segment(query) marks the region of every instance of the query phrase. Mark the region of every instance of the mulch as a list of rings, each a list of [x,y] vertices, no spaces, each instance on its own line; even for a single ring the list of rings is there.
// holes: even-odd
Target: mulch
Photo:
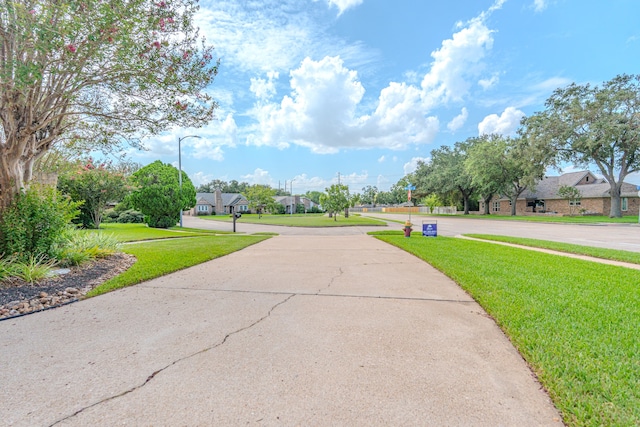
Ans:
[[[131,255],[122,253],[117,253],[108,257],[92,261],[79,266],[72,267],[69,272],[53,276],[34,283],[29,283],[17,278],[12,278],[0,281],[0,307],[29,301],[39,297],[44,293],[52,296],[71,288],[76,290],[76,299],[81,297],[92,289],[110,279],[127,270],[137,259]]]

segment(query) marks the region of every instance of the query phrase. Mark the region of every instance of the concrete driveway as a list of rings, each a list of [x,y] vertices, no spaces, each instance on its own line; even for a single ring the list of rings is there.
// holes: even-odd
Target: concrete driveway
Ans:
[[[454,283],[427,264],[398,249],[362,234],[349,236],[279,236],[217,260],[135,286],[53,310],[0,322],[0,424],[27,426],[68,425],[78,426],[99,425],[359,425],[366,426],[421,425],[528,426],[561,425],[561,418],[521,357],[486,313]]]

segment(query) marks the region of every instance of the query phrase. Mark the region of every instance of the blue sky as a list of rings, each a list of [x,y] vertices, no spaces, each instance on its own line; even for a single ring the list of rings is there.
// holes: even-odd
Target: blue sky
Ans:
[[[513,134],[521,117],[541,110],[554,89],[573,83],[598,85],[622,73],[640,73],[640,1],[634,0],[260,0],[201,0],[197,23],[221,60],[220,72],[209,91],[219,103],[216,120],[201,129],[176,129],[162,136],[144,141],[149,151],[129,151],[130,158],[145,165],[158,159],[178,166],[177,138],[185,135],[200,135],[182,140],[182,166],[196,186],[215,179],[244,181],[283,187],[292,180],[294,193],[323,189],[340,179],[355,193],[368,184],[385,190],[415,168],[416,161],[427,158],[432,149],[484,133]],[[640,183],[638,175],[628,178],[629,182]]]

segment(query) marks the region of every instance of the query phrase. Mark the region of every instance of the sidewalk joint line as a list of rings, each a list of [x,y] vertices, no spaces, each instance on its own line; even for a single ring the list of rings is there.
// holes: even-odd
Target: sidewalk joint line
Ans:
[[[207,291],[233,293],[245,293],[254,294],[277,295],[306,296],[333,297],[355,298],[370,299],[406,300],[456,303],[476,303],[476,301],[472,299],[466,300],[418,297],[410,297],[394,296],[372,295],[338,294],[306,292],[267,291],[266,291],[231,289],[223,289],[219,288],[215,289],[193,288],[175,287],[152,287],[150,286],[147,288],[156,289],[188,290],[197,291]]]

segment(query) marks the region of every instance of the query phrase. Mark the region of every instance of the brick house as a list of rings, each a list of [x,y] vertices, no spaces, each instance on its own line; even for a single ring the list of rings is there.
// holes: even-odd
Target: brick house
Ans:
[[[518,198],[516,202],[516,215],[524,215],[538,213],[553,213],[569,215],[571,210],[575,216],[581,213],[605,215],[609,215],[611,203],[609,183],[603,178],[598,178],[589,171],[581,171],[564,174],[560,176],[544,177],[536,186],[535,191],[525,190]],[[621,189],[621,206],[623,215],[639,215],[640,201],[636,185],[624,182]],[[501,214],[511,214],[511,201],[503,196],[494,196],[490,203],[490,213]],[[561,198],[557,193],[561,186],[573,186],[581,192],[581,198],[577,200],[569,200]],[[484,203],[480,201],[480,210],[484,210]]]
[[[319,205],[315,203],[307,197],[303,196],[295,195],[297,196],[274,196],[275,202],[284,206],[285,208],[285,213],[290,214],[292,207],[294,207],[301,204],[304,205],[305,211],[309,211],[314,207],[318,207]]]
[[[230,214],[234,212],[246,213],[250,212],[248,206],[249,203],[245,197],[238,193],[223,193],[218,190],[214,193],[196,193],[196,206],[189,211],[189,215],[215,215]]]

